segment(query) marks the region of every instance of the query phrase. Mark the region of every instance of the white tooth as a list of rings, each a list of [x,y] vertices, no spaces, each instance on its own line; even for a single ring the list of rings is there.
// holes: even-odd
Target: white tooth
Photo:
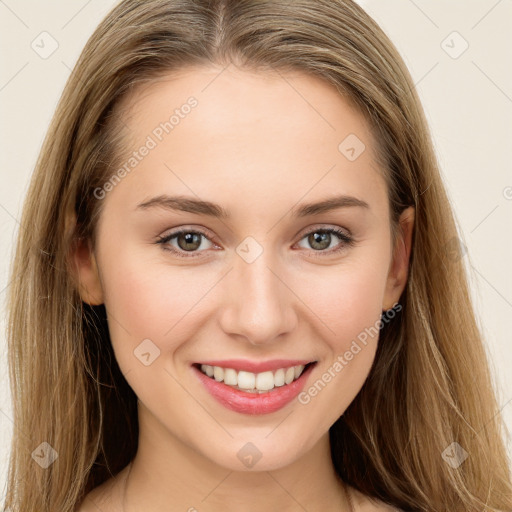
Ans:
[[[254,373],[243,371],[239,371],[238,374],[238,384],[239,388],[244,389],[252,389],[255,387],[255,383],[256,377]]]
[[[223,381],[227,385],[238,387],[240,389],[258,392],[265,392],[271,390],[275,387],[278,387],[290,384],[301,375],[305,367],[304,365],[299,365],[285,369],[285,368],[278,369],[275,373],[269,371],[256,374],[251,372],[241,371],[238,372],[234,369],[202,364],[201,369],[205,374],[219,382]]]
[[[283,386],[285,383],[285,369],[279,369],[275,372],[274,379],[274,385],[277,387]]]
[[[294,366],[294,378],[297,379],[301,374],[305,366],[303,365],[296,365],[298,366]]]
[[[274,379],[272,371],[268,371],[257,374],[256,379],[256,389],[264,391],[270,390],[274,388]]]
[[[286,370],[285,378],[285,382],[286,384],[290,384],[294,379],[294,367],[291,367]]]
[[[222,381],[224,378],[224,369],[221,367],[216,366],[213,368],[214,372],[213,375],[216,381]]]
[[[236,386],[238,384],[237,377],[237,373],[234,369],[230,368],[228,368],[224,370],[224,384]]]

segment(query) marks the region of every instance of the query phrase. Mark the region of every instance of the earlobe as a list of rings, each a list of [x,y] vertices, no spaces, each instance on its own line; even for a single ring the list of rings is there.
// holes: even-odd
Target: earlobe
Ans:
[[[392,308],[398,301],[406,285],[409,272],[410,257],[412,246],[415,212],[414,206],[410,206],[403,211],[399,219],[398,233],[389,270],[382,308],[384,310]]]
[[[76,284],[82,301],[92,305],[98,305],[103,303],[103,293],[97,264],[95,255],[91,248],[90,240],[78,239],[74,244],[70,253],[70,257],[74,274]]]

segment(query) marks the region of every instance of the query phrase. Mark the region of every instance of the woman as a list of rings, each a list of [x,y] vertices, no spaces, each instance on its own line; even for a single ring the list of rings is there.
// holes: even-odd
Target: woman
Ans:
[[[44,145],[25,204],[10,291],[9,343],[15,426],[6,509],[19,511],[304,510],[342,510],[494,511],[512,508],[512,486],[484,346],[475,320],[463,266],[453,249],[457,231],[440,175],[426,121],[407,69],[391,42],[369,16],[352,1],[312,0],[280,1],[130,0],[121,2],[100,25],[87,44],[69,80]]]

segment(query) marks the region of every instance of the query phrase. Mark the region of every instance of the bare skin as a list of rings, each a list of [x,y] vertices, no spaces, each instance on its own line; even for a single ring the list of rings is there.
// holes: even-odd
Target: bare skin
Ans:
[[[110,512],[124,512],[123,505],[123,495],[125,490],[126,478],[130,468],[127,467],[116,476],[90,492],[78,510],[78,512]],[[398,509],[385,504],[379,501],[371,499],[353,488],[347,486],[347,490],[355,512],[397,512]],[[173,507],[168,510],[187,510],[179,507]],[[345,508],[337,509],[350,511],[349,507],[345,504]],[[230,510],[227,505],[225,510]]]
[[[396,244],[392,244],[386,183],[374,160],[374,141],[363,116],[332,87],[319,79],[299,73],[284,75],[243,71],[231,65],[225,70],[214,67],[189,68],[136,91],[122,105],[133,152],[152,136],[158,143],[105,196],[94,253],[84,244],[74,254],[83,300],[91,304],[105,304],[116,359],[139,400],[139,448],[131,466],[89,494],[80,511],[124,512],[181,510],[190,512],[273,511],[285,512],[298,510],[351,511],[343,485],[335,473],[330,456],[329,429],[357,395],[367,377],[375,355],[378,337],[370,337],[359,352],[307,403],[295,400],[275,412],[253,415],[232,411],[212,398],[191,368],[199,360],[239,358],[257,361],[298,358],[316,362],[304,389],[308,388],[330,370],[340,354],[346,354],[360,333],[377,323],[383,310],[391,308],[399,299],[406,283],[415,210],[406,209],[400,219],[402,230]],[[193,213],[138,205],[162,194],[183,196],[217,203],[232,214],[224,219]],[[344,194],[365,203],[300,217],[293,215],[295,207]],[[192,95],[198,101],[161,140],[156,140],[155,129]],[[179,229],[202,234],[199,245],[186,252],[178,237],[157,243]],[[133,352],[147,338],[161,351],[150,365],[143,365]],[[310,234],[334,227],[352,236],[353,244],[332,233],[326,246],[313,245]],[[236,454],[250,441],[262,455],[253,468],[245,468]],[[355,511],[393,510],[351,490]],[[249,263],[236,250],[250,236],[262,253]],[[351,133],[356,155],[339,146]],[[129,161],[130,151],[119,160]]]

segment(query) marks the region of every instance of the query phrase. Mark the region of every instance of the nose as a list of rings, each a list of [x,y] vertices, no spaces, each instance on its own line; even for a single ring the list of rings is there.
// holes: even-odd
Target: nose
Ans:
[[[254,261],[249,263],[236,256],[233,270],[229,273],[228,280],[225,284],[225,295],[226,299],[220,317],[221,328],[227,335],[243,337],[247,342],[256,345],[272,343],[281,335],[292,332],[297,323],[297,318],[294,303],[297,299],[292,290],[287,287],[285,273],[275,260],[267,256],[266,250]]]

